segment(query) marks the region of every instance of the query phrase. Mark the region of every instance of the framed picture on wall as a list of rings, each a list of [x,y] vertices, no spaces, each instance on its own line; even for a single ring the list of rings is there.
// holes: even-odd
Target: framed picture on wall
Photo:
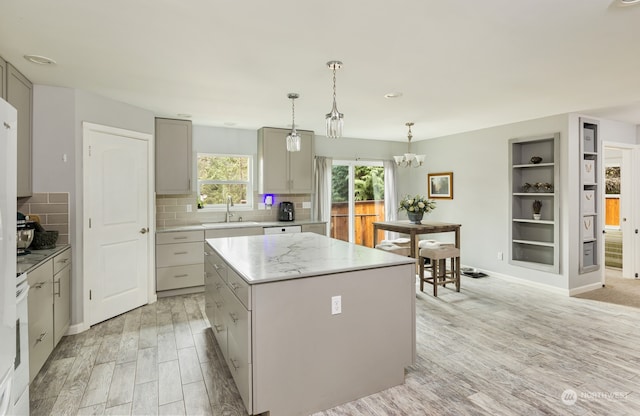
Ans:
[[[447,172],[443,173],[429,173],[427,182],[428,186],[428,198],[435,199],[453,199],[453,172]]]

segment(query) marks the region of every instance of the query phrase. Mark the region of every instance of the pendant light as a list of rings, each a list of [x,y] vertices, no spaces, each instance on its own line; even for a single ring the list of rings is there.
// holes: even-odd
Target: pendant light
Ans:
[[[339,138],[342,136],[343,124],[343,113],[338,112],[336,101],[336,70],[341,68],[343,62],[339,61],[329,61],[327,64],[328,68],[333,70],[333,104],[331,112],[326,115],[326,136],[329,138]]]
[[[404,124],[408,127],[408,152],[401,156],[394,156],[395,161],[397,166],[406,167],[416,167],[422,166],[425,160],[426,155],[417,155],[411,152],[411,141],[412,137],[411,127],[415,124],[412,122],[408,122]]]
[[[301,138],[298,134],[295,125],[295,99],[299,98],[299,94],[295,93],[289,93],[287,98],[291,99],[292,105],[292,129],[286,139],[286,143],[287,151],[291,152],[295,152],[300,151],[301,147]]]

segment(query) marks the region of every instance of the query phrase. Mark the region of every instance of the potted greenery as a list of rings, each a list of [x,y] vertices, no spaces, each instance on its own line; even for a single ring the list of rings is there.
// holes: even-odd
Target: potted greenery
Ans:
[[[424,213],[430,213],[436,206],[436,202],[419,195],[411,196],[408,195],[400,201],[400,205],[397,211],[406,211],[410,222],[416,224],[420,224]]]
[[[534,200],[533,205],[532,203],[533,212],[533,216],[534,220],[540,220],[541,216],[540,211],[541,211],[542,203],[540,200]]]

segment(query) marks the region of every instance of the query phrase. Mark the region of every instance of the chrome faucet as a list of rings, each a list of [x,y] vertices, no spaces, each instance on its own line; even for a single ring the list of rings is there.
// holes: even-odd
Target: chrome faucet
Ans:
[[[234,206],[233,201],[231,195],[228,195],[227,197],[226,210],[226,221],[227,223],[230,222],[230,219],[234,214],[230,212],[230,207]]]

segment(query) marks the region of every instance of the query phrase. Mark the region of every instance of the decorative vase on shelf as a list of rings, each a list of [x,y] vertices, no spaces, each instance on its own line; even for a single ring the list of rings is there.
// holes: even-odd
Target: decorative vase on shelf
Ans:
[[[407,214],[410,222],[414,224],[421,224],[421,221],[423,217],[423,213],[421,212],[412,212],[408,211]]]
[[[536,220],[540,220],[541,218],[541,214],[536,214],[534,213],[533,215],[533,219]]]

